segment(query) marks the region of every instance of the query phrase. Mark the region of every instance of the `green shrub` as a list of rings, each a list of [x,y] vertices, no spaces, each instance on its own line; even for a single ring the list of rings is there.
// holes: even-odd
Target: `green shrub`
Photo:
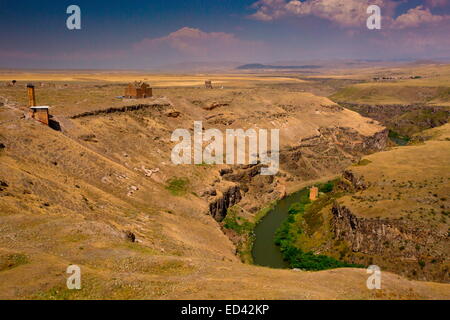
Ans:
[[[307,203],[305,203],[298,202],[293,204],[289,207],[288,212],[291,215],[296,215],[296,214],[304,212],[306,204]]]
[[[390,130],[388,136],[389,138],[397,144],[400,145],[405,145],[409,143],[411,139],[411,138],[405,135],[402,135],[392,130]]]
[[[289,231],[287,227],[285,225],[277,231],[275,243],[280,246],[281,251],[284,259],[289,263],[292,268],[297,268],[305,270],[316,271],[338,268],[350,267],[357,268],[363,267],[365,266],[354,264],[349,264],[328,256],[322,255],[317,255],[311,252],[305,252],[293,245],[294,237]]]
[[[246,220],[246,219],[239,218],[237,219],[229,218],[224,220],[224,227],[235,231],[239,234],[246,234],[252,231],[253,229],[253,224]]]
[[[169,190],[172,195],[176,196],[180,196],[185,195],[188,189],[189,181],[187,178],[179,178],[175,177],[168,180],[167,184],[166,189]]]
[[[241,235],[250,234],[253,230],[255,225],[246,219],[242,217],[238,216],[238,215],[236,211],[236,207],[232,206],[234,207],[229,208],[227,212],[227,215],[223,221],[223,226],[227,229],[234,230],[237,234]]]

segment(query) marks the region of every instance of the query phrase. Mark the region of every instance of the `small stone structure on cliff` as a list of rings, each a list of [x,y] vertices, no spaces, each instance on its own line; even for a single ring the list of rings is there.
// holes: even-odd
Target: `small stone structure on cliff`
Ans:
[[[310,200],[312,201],[316,201],[318,197],[319,193],[319,189],[316,187],[312,187],[310,190]]]
[[[28,84],[27,87],[28,101],[28,105],[29,107],[33,107],[36,106],[35,91],[35,86],[32,84]]]
[[[125,97],[131,99],[137,99],[148,98],[153,96],[153,92],[152,89],[149,84],[140,81],[138,82],[130,83],[125,90]]]
[[[50,122],[49,117],[50,119],[49,112],[49,107],[47,106],[36,106],[35,90],[35,86],[32,84],[28,84],[27,87],[28,100],[29,112],[29,118],[34,119],[48,126]]]
[[[34,119],[48,126],[50,124],[49,108],[48,106],[33,106],[32,108],[31,106],[29,113],[29,117],[32,119]]]

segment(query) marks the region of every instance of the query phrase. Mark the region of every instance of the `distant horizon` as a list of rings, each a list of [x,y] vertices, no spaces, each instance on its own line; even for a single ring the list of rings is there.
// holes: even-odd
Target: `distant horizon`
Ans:
[[[313,69],[315,70],[320,69],[325,70],[334,68],[341,69],[345,66],[329,66],[330,63],[336,62],[375,63],[393,63],[406,64],[411,63],[432,64],[446,64],[450,63],[450,58],[440,57],[442,58],[426,59],[407,58],[401,59],[387,59],[383,60],[369,59],[345,59],[325,60],[285,61],[252,62],[250,61],[235,62],[227,61],[208,62],[196,61],[188,61],[155,67],[129,68],[100,67],[86,68],[66,67],[44,68],[35,67],[31,68],[23,67],[4,67],[0,66],[0,70],[7,71],[68,71],[120,71],[137,72],[160,72],[168,68],[167,72],[177,72],[176,65],[186,65],[194,64],[203,65],[206,72],[209,66],[216,65],[216,71],[222,63],[234,64],[236,67],[224,67],[219,69],[223,70],[244,71],[260,71],[264,69],[239,69],[239,67],[250,65],[265,65],[269,70],[271,66],[284,67],[275,71],[282,72],[285,70],[296,70],[300,73],[304,70]],[[181,73],[190,67],[187,65],[184,69],[179,69]],[[303,64],[315,63],[315,66],[309,65],[311,68]],[[328,64],[327,65],[321,65],[320,62]],[[210,67],[212,71],[214,67]]]
[[[22,69],[76,69],[153,70],[184,63],[217,63],[227,61],[246,63],[271,63],[275,61],[296,61],[342,59],[396,61],[406,59],[419,60],[438,59],[450,53],[450,1],[444,0],[301,0],[209,0],[174,1],[156,0],[129,0],[125,6],[121,0],[99,1],[78,0],[74,11],[72,1],[62,0],[57,2],[50,0],[20,2],[5,0],[0,3],[2,45],[0,49],[0,64],[3,68]],[[378,29],[370,29],[368,24],[373,4],[380,8]]]

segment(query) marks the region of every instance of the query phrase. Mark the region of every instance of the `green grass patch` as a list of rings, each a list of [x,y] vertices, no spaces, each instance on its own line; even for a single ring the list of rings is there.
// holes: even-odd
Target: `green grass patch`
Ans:
[[[175,177],[168,180],[167,184],[166,189],[169,190],[172,195],[177,196],[182,196],[186,194],[188,190],[189,182],[190,181],[186,178],[179,178]]]
[[[60,300],[58,301],[67,300],[73,300],[80,299],[82,296],[78,290],[70,290],[66,288],[62,287],[54,287],[44,292],[40,292],[32,296],[31,299],[36,300]]]
[[[164,254],[160,252],[155,250],[152,248],[144,246],[139,243],[135,243],[127,242],[129,243],[121,244],[120,247],[128,249],[147,255],[153,255],[151,256],[158,255],[162,255]]]
[[[3,271],[12,269],[21,265],[23,265],[29,263],[29,259],[26,255],[17,253],[15,254],[8,254],[0,256],[0,271]]]
[[[373,162],[367,159],[360,159],[362,160],[358,161],[359,162],[353,165],[354,166],[365,166],[370,164],[371,163]]]
[[[228,210],[227,217],[223,220],[224,228],[234,230],[237,234],[241,235],[248,234],[252,232],[254,228],[255,224],[250,222],[248,220],[237,215],[234,209],[234,207],[233,207]]]
[[[252,251],[254,238],[254,230],[256,223],[250,221],[238,215],[238,206],[233,206],[227,210],[227,215],[222,222],[223,228],[234,231],[239,237],[237,243],[235,243],[238,255],[242,262],[249,264],[253,263]]]
[[[209,167],[215,164],[209,164],[205,162],[200,163],[202,164],[195,164],[196,167]]]

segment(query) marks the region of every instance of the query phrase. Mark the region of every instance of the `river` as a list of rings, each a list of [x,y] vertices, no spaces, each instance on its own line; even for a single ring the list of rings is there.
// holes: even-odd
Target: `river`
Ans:
[[[299,201],[302,194],[309,194],[309,190],[307,188],[290,195],[283,199],[278,201],[274,208],[259,222],[254,231],[255,237],[252,253],[254,264],[268,267],[281,269],[284,268],[289,268],[289,264],[283,259],[280,249],[274,242],[274,236],[276,231],[289,216],[288,210],[292,204]]]

